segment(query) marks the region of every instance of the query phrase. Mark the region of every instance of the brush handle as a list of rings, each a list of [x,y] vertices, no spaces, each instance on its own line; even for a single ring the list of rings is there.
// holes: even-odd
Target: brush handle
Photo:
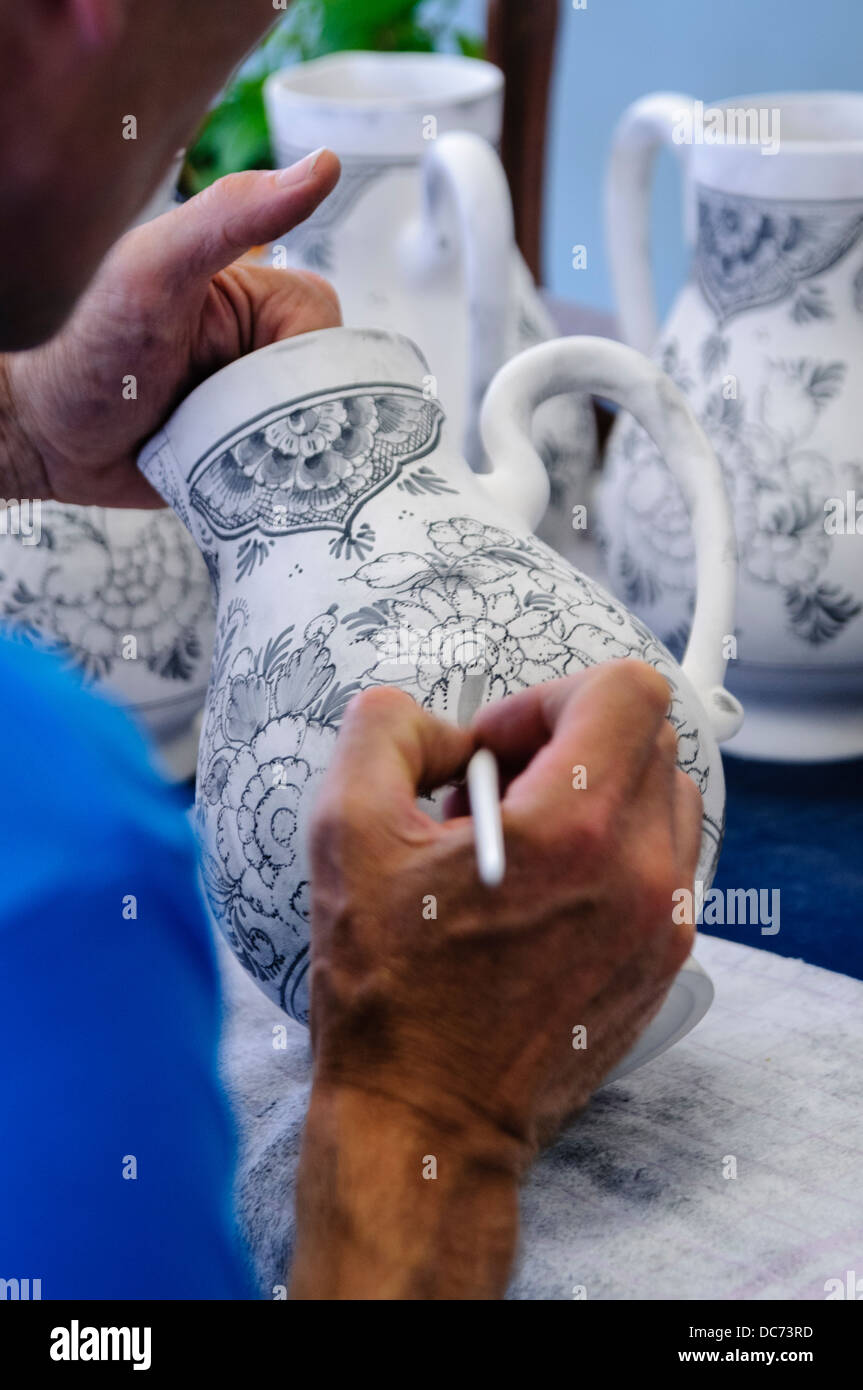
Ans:
[[[495,758],[488,749],[479,749],[470,760],[467,770],[467,788],[474,828],[479,875],[482,882],[491,887],[498,886],[503,880],[505,869],[505,858],[498,770]]]

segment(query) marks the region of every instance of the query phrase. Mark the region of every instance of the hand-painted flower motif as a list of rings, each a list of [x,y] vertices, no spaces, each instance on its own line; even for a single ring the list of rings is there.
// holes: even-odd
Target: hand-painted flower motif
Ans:
[[[442,417],[439,405],[415,389],[401,388],[375,395],[361,392],[306,401],[262,424],[220,452],[199,462],[193,472],[192,505],[222,538],[258,533],[266,537],[324,528],[339,532],[342,544],[352,539],[352,522],[364,503],[397,475],[405,465],[424,456],[435,445]],[[265,548],[255,556],[265,559]]]
[[[710,759],[676,689],[675,664],[651,633],[541,542],[465,515],[426,523],[427,544],[367,561],[343,580],[352,594],[369,596],[361,608],[339,615],[338,604],[306,622],[299,642],[289,627],[258,649],[240,644],[252,618],[243,599],[233,599],[220,619],[213,694],[201,743],[198,814],[205,854],[203,878],[212,912],[240,961],[292,1015],[305,1020],[308,1009],[308,863],[304,833],[315,788],[333,755],[337,730],[348,701],[357,690],[372,685],[397,684],[429,710],[452,720],[469,719],[479,705],[536,684],[590,668],[597,660],[638,656],[662,670],[673,691],[671,719],[677,729],[681,763],[703,792],[709,784]],[[711,877],[722,827],[707,817],[703,875]],[[340,661],[359,677],[344,687],[335,678]]]
[[[721,324],[737,314],[777,302],[794,294],[800,286],[831,269],[858,242],[863,232],[863,214],[858,203],[837,203],[829,212],[825,205],[813,213],[812,202],[774,199],[768,202],[701,186],[697,190],[698,228],[695,273],[705,298]]]
[[[819,644],[832,639],[862,610],[853,595],[823,582],[830,555],[830,539],[824,527],[824,502],[843,492],[839,479],[842,469],[808,444],[824,411],[841,391],[846,373],[843,362],[799,358],[769,360],[754,403],[713,389],[700,401],[699,415],[722,466],[734,513],[741,569],[751,580],[782,589],[789,627],[804,641]],[[623,504],[613,519],[621,539],[607,533],[612,517],[606,508],[603,543],[608,552],[613,551],[625,600],[646,614],[667,594],[694,594],[694,553],[689,515],[678,487],[645,431],[630,420],[623,429],[615,461],[626,481],[620,492]],[[676,343],[665,345],[679,363]],[[675,640],[669,631],[662,632],[667,641]]]
[[[442,716],[461,720],[465,710],[525,688],[590,668],[600,650],[604,660],[622,659],[636,654],[658,667],[675,690],[673,660],[645,627],[625,613],[595,584],[573,571],[568,563],[536,538],[523,538],[468,516],[430,523],[426,529],[431,548],[427,553],[401,552],[385,555],[360,567],[356,575],[372,589],[396,594],[343,619],[357,641],[370,642],[384,652],[364,673],[364,682],[412,687],[422,705]],[[671,717],[681,740],[681,757],[700,788],[706,786],[708,776],[696,730],[686,725],[676,695]],[[512,580],[518,570],[529,575],[531,588]],[[634,653],[631,628],[637,631],[640,648]],[[392,652],[387,637],[398,635]]]
[[[347,404],[337,400],[328,400],[316,405],[302,407],[267,427],[264,432],[266,442],[284,456],[298,456],[306,458],[321,454],[339,439],[347,419]],[[372,436],[370,432],[368,439],[369,448]],[[374,410],[373,403],[369,402],[373,414]],[[358,398],[358,403],[364,399],[369,398]]]
[[[299,954],[308,929],[301,806],[312,785],[331,759],[338,721],[356,686],[339,687],[326,642],[336,626],[332,613],[323,614],[306,624],[303,645],[292,648],[290,628],[256,652],[248,647],[234,650],[249,618],[241,602],[232,607],[221,621],[219,661],[226,677],[220,698],[213,699],[203,733],[199,766],[198,818],[204,842],[216,847],[205,859],[203,879],[211,909],[237,955],[259,980],[293,990],[291,1009],[301,1014],[306,1007],[304,973],[294,972],[299,955],[290,959],[273,945],[276,937],[284,944],[284,922],[291,926]]]
[[[197,548],[185,529],[167,512],[116,518],[96,509],[45,503],[43,512],[41,544],[24,549],[16,536],[0,541],[0,613],[6,625],[64,657],[89,679],[116,678],[121,685],[129,665],[123,642],[134,637],[134,659],[156,675],[186,683],[196,675],[203,681],[206,671],[206,649],[213,627],[211,585]]]

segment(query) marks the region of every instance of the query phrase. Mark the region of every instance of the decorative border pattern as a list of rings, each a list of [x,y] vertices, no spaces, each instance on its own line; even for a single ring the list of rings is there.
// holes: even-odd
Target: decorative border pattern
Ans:
[[[370,549],[375,535],[368,526],[355,536],[354,522],[363,505],[401,475],[406,466],[426,456],[436,447],[444,417],[440,403],[412,386],[376,383],[301,398],[279,405],[244,426],[244,432],[218,444],[194,464],[189,480],[191,505],[222,540],[255,538],[242,550],[240,575],[249,556],[265,559],[271,539],[299,532],[330,530],[336,533],[330,552],[337,555]]]
[[[803,284],[833,267],[859,241],[863,230],[863,200],[826,201],[767,199],[729,193],[697,185],[698,227],[694,273],[707,303],[722,324],[738,313],[778,302],[796,293]],[[819,318],[818,296],[808,295],[809,309],[797,310]]]

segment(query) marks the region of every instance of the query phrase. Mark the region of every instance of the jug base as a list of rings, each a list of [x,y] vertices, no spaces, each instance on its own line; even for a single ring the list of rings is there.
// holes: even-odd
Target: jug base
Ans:
[[[863,698],[820,696],[816,702],[810,697],[789,698],[763,692],[759,696],[748,692],[744,699],[745,720],[740,732],[723,744],[723,753],[740,758],[772,762],[813,763],[847,760],[863,757]]]
[[[712,1004],[715,992],[712,980],[694,958],[690,957],[679,972],[661,1009],[627,1055],[604,1081],[603,1087],[628,1076],[673,1047],[703,1019]]]

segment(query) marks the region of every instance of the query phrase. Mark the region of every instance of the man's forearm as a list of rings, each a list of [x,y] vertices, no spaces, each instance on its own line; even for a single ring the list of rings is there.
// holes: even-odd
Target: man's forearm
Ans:
[[[416,1109],[376,1094],[345,1087],[318,1086],[313,1090],[304,1138],[297,1185],[297,1238],[290,1296],[299,1299],[494,1299],[504,1293],[514,1253],[518,1227],[518,1174],[525,1160],[520,1145],[481,1130],[448,1129]]]

